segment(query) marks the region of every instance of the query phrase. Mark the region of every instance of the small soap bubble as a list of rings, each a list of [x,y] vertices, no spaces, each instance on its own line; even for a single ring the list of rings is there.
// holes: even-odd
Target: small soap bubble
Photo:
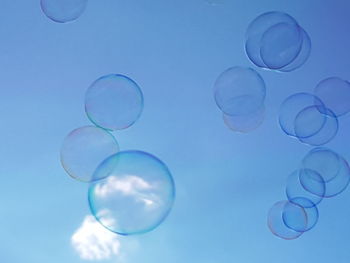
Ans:
[[[254,70],[250,68],[236,67],[232,67],[223,72],[216,81],[214,87],[214,95],[217,106],[226,114],[233,116],[247,115],[258,111],[262,106],[264,102],[266,94],[266,90],[265,83],[261,76]]]
[[[139,151],[122,151],[104,160],[93,174],[99,178],[104,177],[106,179],[95,181],[90,184],[88,196],[90,208],[92,213],[101,224],[112,232],[123,235],[141,234],[152,230],[162,223],[169,213],[172,207],[175,196],[175,185],[171,173],[165,164],[160,160],[154,156],[148,153]]]
[[[143,109],[143,95],[139,86],[131,79],[123,75],[115,74],[111,74],[102,77],[96,80],[87,90],[85,96],[85,110],[87,115],[91,122],[100,127],[112,131],[126,129],[136,122],[139,118]]]
[[[41,0],[41,8],[43,12],[47,17],[55,22],[62,23],[71,22],[77,19],[82,15],[86,8],[88,1],[89,0]]]
[[[67,135],[63,142],[60,153],[61,163],[66,172],[73,178],[85,182],[89,182],[100,179],[103,177],[97,177],[93,179],[93,174],[100,163],[108,157],[119,152],[119,147],[117,142],[113,135],[103,129],[93,126],[84,126],[74,130]]]

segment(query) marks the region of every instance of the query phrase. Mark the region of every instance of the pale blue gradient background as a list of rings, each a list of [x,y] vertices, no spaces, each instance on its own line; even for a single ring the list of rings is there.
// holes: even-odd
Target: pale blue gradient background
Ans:
[[[83,262],[70,244],[71,236],[89,212],[87,200],[87,185],[75,181],[66,175],[59,162],[59,151],[62,140],[70,130],[89,123],[84,112],[83,101],[84,93],[89,84],[102,75],[113,73],[125,74],[134,79],[142,88],[145,98],[145,108],[140,120],[128,130],[114,133],[122,149],[137,149],[151,152],[166,162],[173,173],[177,187],[177,198],[173,211],[165,222],[155,231],[135,238],[139,246],[127,254],[122,261],[136,263],[228,263],[242,263],[349,262],[350,189],[339,196],[320,205],[320,219],[316,228],[295,241],[285,241],[272,236],[266,225],[266,214],[272,203],[284,198],[285,177],[296,168],[301,158],[310,148],[284,135],[277,124],[278,108],[283,99],[294,92],[311,91],[318,81],[332,75],[350,79],[349,0],[250,1],[246,0],[223,0],[224,5],[212,6],[201,0],[90,0],[87,10],[78,21],[68,24],[57,24],[47,19],[40,10],[39,0],[1,0],[0,17],[0,118],[1,122],[0,141],[0,186],[0,230],[1,262],[22,263],[60,263]],[[261,13],[273,10],[285,11],[295,17],[311,36],[313,43],[311,58],[302,68],[294,72],[282,74],[259,70],[267,84],[266,120],[259,129],[247,135],[235,134],[226,128],[213,98],[212,86],[217,75],[230,66],[252,66],[244,52],[244,33],[249,22]],[[350,160],[350,116],[340,119],[340,133],[328,146]],[[119,262],[117,257],[107,262]]]

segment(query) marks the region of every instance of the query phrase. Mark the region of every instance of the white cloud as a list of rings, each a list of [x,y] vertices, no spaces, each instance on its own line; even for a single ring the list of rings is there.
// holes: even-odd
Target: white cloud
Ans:
[[[111,257],[120,255],[120,241],[117,235],[111,232],[106,229],[91,215],[87,215],[84,220],[82,224],[75,232],[71,238],[71,243],[74,248],[82,259],[89,260],[103,260],[113,258]]]

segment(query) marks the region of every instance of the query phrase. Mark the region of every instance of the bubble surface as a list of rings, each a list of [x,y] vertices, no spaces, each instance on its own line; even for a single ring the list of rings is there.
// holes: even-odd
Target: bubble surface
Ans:
[[[292,229],[286,226],[283,219],[283,215],[286,206],[293,207],[293,211],[298,219],[298,227],[305,229],[307,226],[307,216],[304,209],[301,206],[293,204],[288,201],[279,201],[273,205],[270,209],[268,213],[268,218],[267,223],[270,230],[276,236],[286,240],[292,240],[297,238],[301,236],[304,232],[299,232]]]
[[[265,116],[265,106],[263,105],[262,107],[255,112],[250,114],[237,116],[233,116],[225,114],[223,114],[224,123],[225,123],[227,127],[236,132],[247,133],[252,131],[256,129],[263,123]]]
[[[261,51],[260,53],[262,38],[266,31],[270,28],[278,24],[282,23],[294,26],[298,24],[295,19],[289,15],[285,13],[281,12],[273,12],[269,12],[261,14],[257,18],[252,21],[248,27],[246,34],[246,42],[245,47],[246,53],[248,57],[251,61],[253,63],[258,67],[267,68],[266,64],[264,62],[261,57]]]
[[[300,27],[296,24],[282,23],[278,23],[267,30],[263,35],[260,44],[260,52],[261,58],[266,66],[270,69],[279,69],[290,64],[299,54],[302,46],[303,39],[303,35],[299,29]]]
[[[314,92],[316,96],[322,100],[327,108],[333,112],[336,117],[341,116],[347,114],[350,110],[350,83],[340,78],[336,77],[331,77],[321,81],[315,88]],[[327,112],[323,112],[321,113],[327,114]]]
[[[290,200],[290,202],[285,205],[283,213],[283,221],[287,227],[298,232],[305,232],[310,230],[315,227],[318,221],[319,217],[319,212],[317,206],[313,202],[308,199],[299,197],[294,199]],[[304,219],[305,213],[307,218],[307,222],[306,225]],[[303,210],[300,209],[302,206]]]
[[[97,177],[93,179],[93,175],[96,169],[103,160],[119,151],[119,146],[113,135],[103,129],[93,126],[84,126],[74,130],[67,135],[62,144],[60,153],[61,163],[66,172],[73,178],[85,182],[89,182],[93,180],[98,180],[104,177]]]
[[[318,115],[317,122],[302,123],[309,115],[305,114],[300,116],[299,114],[305,109],[309,107],[314,106],[318,109],[324,109],[324,105],[322,101],[317,97],[311,94],[307,93],[295,93],[286,98],[282,103],[280,107],[279,114],[279,124],[282,130],[288,135],[294,137],[302,138],[306,138],[318,133],[323,127],[326,121],[326,117],[322,115]],[[295,130],[295,122],[298,115],[300,117],[297,127],[301,130],[298,130],[300,134],[297,137]],[[308,132],[308,134],[305,133]]]
[[[41,8],[43,12],[47,17],[55,22],[62,23],[71,22],[77,19],[82,15],[86,8],[88,0],[41,0],[40,5],[41,3]]]
[[[105,227],[111,231],[123,235],[128,235],[144,233],[153,230],[166,218],[172,207],[175,195],[175,188],[173,179],[170,172],[165,164],[156,157],[145,152],[137,151],[123,151],[106,159],[96,170],[95,176],[107,178],[94,182],[90,184],[88,198],[91,211],[97,220]]]
[[[234,116],[251,114],[257,111],[263,105],[266,94],[266,90],[265,83],[261,76],[254,70],[250,68],[236,67],[232,67],[223,72],[216,81],[214,87],[214,95],[217,106],[226,114]]]
[[[110,74],[102,77],[96,80],[87,90],[85,96],[85,110],[88,117],[94,124],[108,130],[120,130],[128,128],[138,120],[143,110],[143,95],[139,85],[131,79],[123,75],[115,74]]]

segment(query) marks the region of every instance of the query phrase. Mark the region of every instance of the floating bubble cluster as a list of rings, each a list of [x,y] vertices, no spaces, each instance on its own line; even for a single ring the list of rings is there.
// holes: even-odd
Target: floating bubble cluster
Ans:
[[[74,130],[65,138],[61,148],[61,162],[63,167],[70,176],[77,180],[89,183],[88,199],[91,211],[95,218],[107,229],[117,234],[128,235],[144,233],[153,230],[166,218],[172,208],[175,196],[175,187],[172,175],[166,165],[156,157],[148,153],[140,151],[119,151],[118,143],[110,131],[128,128],[138,120],[142,112],[143,106],[143,95],[139,86],[132,80],[126,76],[114,74],[104,76],[95,81],[87,90],[85,98],[85,109],[89,118],[95,126],[86,126]]]
[[[251,22],[247,30],[245,47],[246,53],[251,62],[261,68],[276,70],[283,72],[290,72],[300,67],[306,62],[310,55],[311,51],[311,39],[307,33],[297,22],[294,18],[287,14],[282,12],[267,12],[259,16]]]
[[[223,113],[224,122],[231,130],[239,132],[248,132],[255,129],[260,126],[264,119],[265,110],[264,103],[266,95],[266,88],[265,83],[260,74],[251,68],[237,67],[232,67],[223,72],[217,79],[214,85],[214,97],[217,105]]]
[[[89,202],[92,213],[100,223],[113,232],[124,235],[137,234],[147,232],[155,228],[162,222],[169,212],[172,206],[175,194],[175,189],[172,177],[168,169],[164,163],[155,157],[147,153],[139,151],[124,151],[113,155],[100,164],[95,173],[96,178],[106,178],[90,184],[89,193]]]
[[[43,13],[50,19],[55,22],[62,23],[72,22],[77,19],[82,15],[86,8],[88,0],[41,0],[40,2]]]
[[[268,214],[268,226],[273,234],[281,238],[288,240],[298,238],[302,234],[310,230],[317,224],[319,216],[317,205],[325,198],[333,197],[339,194],[345,190],[349,184],[350,180],[350,168],[346,160],[341,156],[335,152],[327,148],[322,147],[318,147],[309,151],[304,157],[301,162],[300,168],[292,173],[287,179],[286,194],[288,200],[279,202],[273,205]]]

